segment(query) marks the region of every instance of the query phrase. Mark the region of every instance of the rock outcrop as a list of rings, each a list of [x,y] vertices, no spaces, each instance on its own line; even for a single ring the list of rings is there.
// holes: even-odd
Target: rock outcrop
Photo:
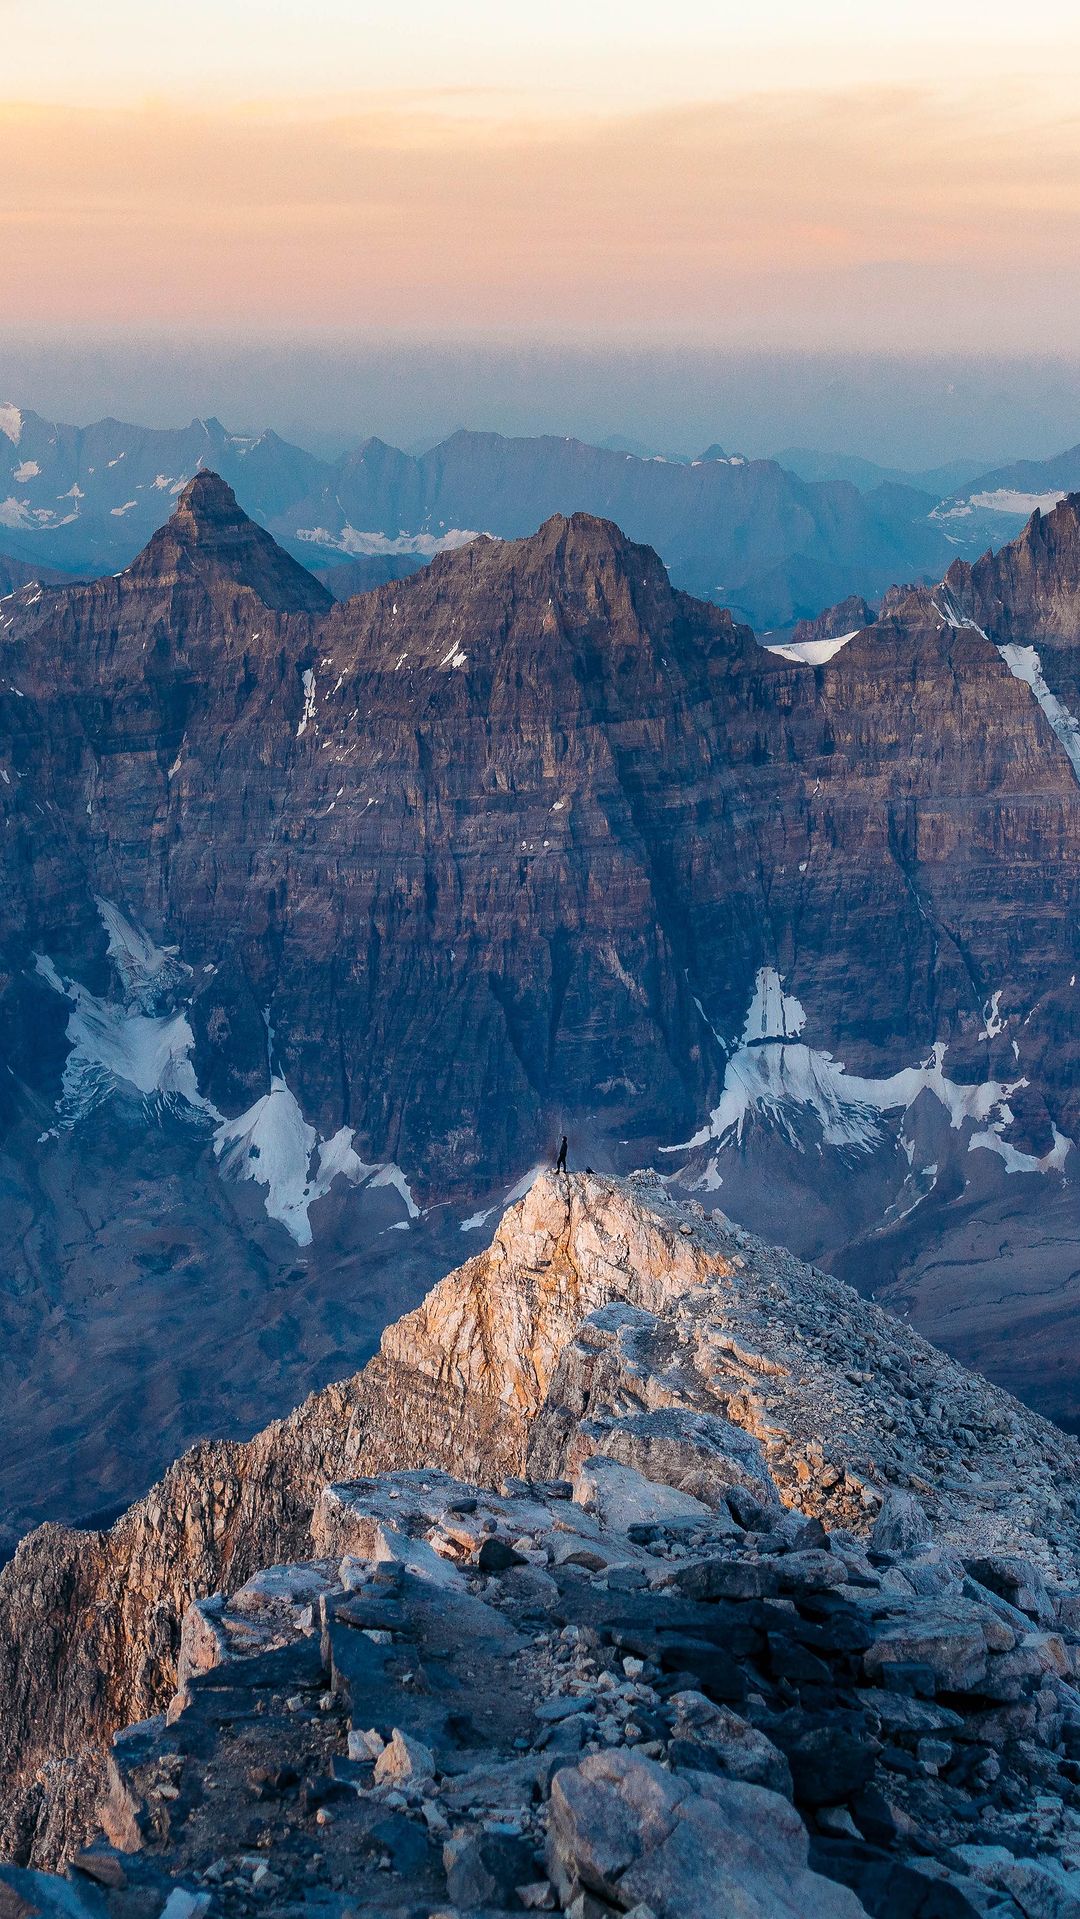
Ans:
[[[1035,510],[1019,538],[973,562],[955,561],[944,581],[966,611],[1001,642],[1080,641],[1080,616],[1075,583],[1080,565],[1080,493],[1071,492],[1047,512]]]
[[[303,1802],[312,1819],[338,1797],[369,1833],[385,1814],[416,1810],[450,1850],[401,1894],[425,1898],[443,1873],[508,1890],[484,1850],[489,1833],[439,1800],[454,1770],[511,1766],[525,1863],[569,1903],[580,1889],[621,1909],[617,1881],[688,1819],[710,1858],[726,1855],[722,1821],[742,1821],[727,1850],[755,1875],[754,1821],[784,1818],[678,1775],[721,1772],[764,1793],[791,1788],[816,1848],[809,1863],[793,1826],[789,1868],[864,1887],[912,1850],[951,1874],[990,1785],[995,1846],[1006,1827],[1023,1853],[1031,1779],[1061,1807],[1055,1859],[1071,1847],[1072,1675],[1080,1649],[1080,1520],[1073,1500],[1079,1445],[951,1360],[847,1287],[672,1195],[657,1177],[543,1176],[502,1221],[491,1244],[389,1331],[370,1366],[242,1447],[199,1447],[105,1534],[41,1528],[0,1574],[0,1712],[7,1853],[38,1866],[72,1854],[102,1820],[113,1842],[214,1887],[223,1911],[239,1910],[254,1869],[217,1866],[246,1836],[250,1767],[337,1776],[334,1791]],[[579,1807],[659,1792],[664,1816],[595,1878]],[[561,1797],[533,1760],[535,1712],[558,1753],[627,1748],[630,1771],[592,1767]],[[619,1687],[622,1732],[589,1705],[555,1703],[559,1643],[588,1651],[593,1693]],[[688,1897],[676,1846],[653,1861],[670,1906]],[[200,1782],[207,1767],[225,1788],[211,1807]],[[125,1721],[151,1719],[140,1729],[102,1753]],[[313,1605],[323,1618],[322,1646],[308,1637]],[[244,1728],[253,1714],[267,1722],[252,1745]],[[326,1715],[303,1703],[327,1691]]]

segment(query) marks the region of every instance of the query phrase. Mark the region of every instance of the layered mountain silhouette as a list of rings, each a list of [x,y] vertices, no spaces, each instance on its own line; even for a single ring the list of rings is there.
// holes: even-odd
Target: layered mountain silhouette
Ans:
[[[194,472],[213,468],[234,486],[245,508],[342,597],[417,570],[435,554],[485,532],[502,537],[528,536],[549,515],[584,509],[616,520],[630,536],[656,547],[678,586],[734,608],[759,627],[785,626],[854,590],[876,599],[897,577],[938,577],[956,550],[957,533],[928,519],[939,492],[892,482],[862,488],[838,476],[802,477],[771,460],[745,460],[714,446],[695,461],[670,460],[554,436],[520,438],[461,431],[417,457],[372,438],[335,462],[321,461],[272,432],[235,435],[212,417],[179,429],[143,429],[110,419],[79,430],[9,405],[0,407],[0,552],[31,566],[55,566],[88,576],[128,565]]]
[[[80,586],[23,588],[0,606],[0,1027],[4,1035],[0,1404],[9,1527],[52,1511],[71,1517],[132,1493],[196,1431],[245,1433],[371,1348],[383,1324],[490,1231],[504,1202],[568,1133],[573,1161],[615,1171],[645,1163],[910,1311],[922,1327],[1050,1411],[1075,1413],[1076,1069],[1080,808],[1070,656],[1080,595],[1080,498],[1070,498],[993,561],[887,597],[876,621],[857,603],[780,653],[725,611],[674,589],[656,553],[593,515],[555,516],[522,540],[475,539],[414,575],[338,604],[239,509],[226,481],[203,470],[129,569]]]

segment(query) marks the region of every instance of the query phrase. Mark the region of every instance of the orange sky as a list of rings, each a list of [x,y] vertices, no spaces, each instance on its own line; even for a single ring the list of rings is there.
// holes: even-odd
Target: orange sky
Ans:
[[[560,41],[589,10],[552,0],[548,41],[473,48],[432,0],[416,0],[431,30],[412,66],[426,86],[402,91],[407,64],[382,7],[356,3],[340,15],[341,45],[317,34],[320,6],[223,0],[221,48],[180,27],[188,12],[104,0],[105,33],[80,41],[88,16],[63,0],[0,0],[0,26],[16,56],[0,76],[0,322],[12,325],[202,324],[669,338],[890,347],[1074,348],[1080,272],[1080,122],[1072,102],[1080,45],[1074,32],[1051,80],[1052,46],[1025,67],[1002,32],[1016,11],[953,0],[951,27],[972,27],[970,62],[933,32],[951,8],[914,6],[922,25],[894,57],[853,37],[847,0],[822,0],[823,39],[802,64],[793,37],[733,38],[728,62],[715,22],[729,10],[675,0],[666,39],[647,41],[660,10],[623,0],[624,40],[575,42],[564,88],[556,86]],[[176,52],[147,38],[146,22],[170,22]],[[244,27],[250,82],[264,88],[261,104],[244,102]],[[108,60],[110,19],[129,62]],[[350,90],[329,101],[325,89],[332,70]],[[490,0],[461,0],[476,25]],[[544,84],[522,86],[528,56]],[[770,15],[804,18],[780,0]]]

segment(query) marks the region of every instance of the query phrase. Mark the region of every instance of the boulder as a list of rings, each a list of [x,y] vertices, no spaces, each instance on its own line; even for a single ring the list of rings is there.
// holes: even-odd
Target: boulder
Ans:
[[[1001,1553],[965,1560],[966,1569],[980,1584],[1007,1601],[1016,1609],[1034,1619],[1038,1624],[1049,1625],[1055,1622],[1055,1610],[1042,1575],[1030,1561],[1018,1556]]]
[[[674,1737],[691,1749],[682,1759],[683,1770],[694,1770],[694,1749],[713,1762],[698,1769],[713,1770],[744,1783],[761,1785],[788,1798],[792,1796],[791,1772],[786,1757],[770,1739],[729,1707],[714,1703],[698,1691],[686,1691],[673,1694],[668,1702],[676,1714]]]
[[[914,1552],[931,1539],[932,1529],[924,1509],[912,1495],[900,1489],[889,1489],[870,1530],[868,1546],[874,1553],[904,1555]]]
[[[866,1910],[851,1891],[809,1870],[807,1830],[786,1800],[762,1787],[696,1773],[691,1779],[675,1777],[650,1760],[618,1751],[589,1756],[580,1766],[557,1773],[552,1786],[548,1853],[549,1873],[566,1906],[581,1891],[595,1894],[625,1912],[640,1906],[662,1919],[728,1919],[734,1913],[749,1919],[858,1919]]]
[[[390,1739],[375,1761],[374,1776],[377,1784],[400,1783],[406,1781],[416,1784],[432,1778],[435,1772],[434,1756],[426,1744],[395,1727]]]
[[[715,1511],[726,1509],[728,1491],[737,1487],[749,1494],[760,1506],[778,1508],[779,1498],[760,1440],[719,1414],[685,1408],[666,1408],[584,1423],[581,1442],[593,1444],[596,1452],[635,1470],[646,1478],[689,1495]]]

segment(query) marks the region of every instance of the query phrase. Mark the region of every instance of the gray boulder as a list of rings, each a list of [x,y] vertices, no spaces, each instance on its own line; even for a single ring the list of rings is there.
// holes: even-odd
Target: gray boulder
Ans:
[[[559,1772],[553,1781],[548,1846],[548,1871],[566,1906],[581,1891],[593,1893],[627,1911],[642,1905],[660,1919],[732,1919],[807,1919],[865,1919],[865,1909],[852,1891],[809,1870],[808,1837],[801,1820],[785,1799],[765,1788],[711,1776],[675,1777],[650,1760],[618,1750],[589,1756],[580,1766]]]

